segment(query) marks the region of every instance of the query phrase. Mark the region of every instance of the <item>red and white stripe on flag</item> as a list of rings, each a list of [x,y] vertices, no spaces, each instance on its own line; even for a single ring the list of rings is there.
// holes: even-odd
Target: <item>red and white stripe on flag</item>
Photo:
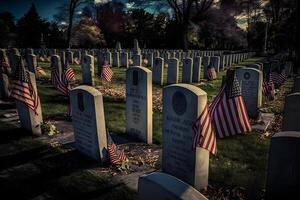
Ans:
[[[68,68],[67,69],[65,72],[66,79],[69,81],[75,80],[75,74],[74,70],[70,67]]]
[[[26,83],[19,80],[13,80],[11,92],[11,97],[23,103],[35,112],[39,104],[39,98],[35,91],[33,87],[30,83]]]
[[[107,66],[104,66],[102,67],[102,71],[101,78],[108,82],[110,82],[113,76],[113,72],[111,68],[110,67],[106,65]]]
[[[212,119],[217,136],[221,138],[251,131],[252,131],[247,112],[242,96],[238,96],[231,98],[226,98],[225,85],[209,107],[209,113]]]
[[[203,148],[215,155],[217,153],[217,149],[215,132],[213,128],[211,119],[209,115],[208,108],[207,104],[206,106],[201,114],[198,118],[193,125],[194,137],[194,139],[193,144],[194,148],[199,147]]]
[[[113,143],[108,145],[108,151],[110,159],[111,164],[122,164],[123,161],[126,161],[126,156],[124,152],[124,150],[120,151],[118,150],[116,145],[114,144],[116,143]]]

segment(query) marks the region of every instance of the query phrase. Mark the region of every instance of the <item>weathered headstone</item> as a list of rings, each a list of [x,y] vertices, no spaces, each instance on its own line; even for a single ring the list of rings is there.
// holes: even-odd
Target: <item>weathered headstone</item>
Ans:
[[[35,112],[34,110],[30,108],[22,102],[16,100],[16,106],[17,108],[20,121],[22,127],[33,134],[34,135],[38,136],[42,134],[41,128],[41,124],[43,120],[42,117],[41,103],[39,99],[36,83],[35,74],[28,71],[24,68],[24,64],[22,60],[20,64],[21,68],[18,67],[16,70],[23,70],[22,74],[23,73],[28,73],[29,77],[28,77],[34,93],[35,93],[36,97],[37,106]],[[21,59],[18,55],[16,59]],[[17,71],[14,73],[18,73]]]
[[[137,39],[134,39],[134,43],[133,54],[140,55],[141,53],[141,49],[139,48],[139,44]]]
[[[293,93],[286,96],[285,99],[284,111],[282,125],[282,130],[285,131],[300,131],[300,92],[296,93]]]
[[[179,69],[178,59],[174,58],[172,58],[168,60],[167,77],[167,84],[174,84],[178,83]]]
[[[212,56],[210,59],[210,64],[214,67],[217,72],[219,72],[220,66],[220,57],[218,56]]]
[[[142,66],[142,56],[138,54],[134,54],[132,57],[133,61],[133,66]]]
[[[112,66],[115,67],[120,67],[120,65],[119,52],[113,52],[112,55]]]
[[[237,68],[236,72],[237,74],[237,79],[238,79],[241,86],[242,94],[249,117],[253,118],[257,118],[259,115],[259,108],[261,107],[262,103],[262,83],[263,77],[262,72],[256,69],[252,68]]]
[[[29,71],[35,74],[36,74],[37,60],[36,56],[33,54],[29,54],[27,57],[27,62]]]
[[[203,58],[203,78],[206,79],[208,78],[208,73],[207,75],[208,68],[210,61],[210,57],[206,56],[204,57]]]
[[[94,57],[90,55],[86,55],[83,57],[82,68],[82,83],[88,85],[93,86],[95,85],[94,80]]]
[[[159,172],[155,172],[148,175],[144,175],[139,178],[138,187],[138,200],[175,200],[207,200],[207,198],[205,197],[198,191],[186,183],[171,175]]]
[[[194,134],[192,126],[193,124],[203,111],[207,104],[207,94],[198,87],[186,84],[174,84],[164,88],[163,93],[163,135],[162,170],[165,172],[174,176],[193,186],[198,190],[205,188],[208,184],[209,155],[209,151],[199,147],[193,148]]]
[[[128,60],[128,53],[126,52],[122,52],[121,55],[121,66],[127,68],[129,67]]]
[[[71,64],[75,63],[74,62],[74,53],[71,51],[67,51],[66,54],[66,61]]]
[[[149,69],[142,67],[136,67],[134,66],[127,69],[126,76],[126,132],[130,135],[148,144],[152,144],[152,109],[152,73]]]
[[[0,52],[0,98],[2,99],[6,99],[8,98],[10,94],[9,87],[9,76],[11,72],[10,69],[8,59],[6,56],[5,50],[1,49]]]
[[[299,76],[295,78],[294,83],[294,88],[293,90],[296,94],[296,92],[300,92],[300,76]]]
[[[194,57],[193,62],[193,73],[192,78],[193,76],[192,81],[195,83],[199,83],[201,79],[201,66],[202,58],[198,56],[196,57]]]
[[[185,58],[183,61],[182,76],[182,82],[185,83],[192,83],[192,79],[193,67],[193,60],[190,58]]]
[[[78,151],[82,153],[95,160],[102,161],[107,161],[107,139],[104,113],[103,98],[101,92],[90,86],[79,86],[71,90],[70,95],[70,100],[72,112],[72,121],[74,130],[75,144]]]
[[[153,83],[156,84],[163,85],[164,78],[163,74],[164,76],[164,59],[160,57],[156,57],[158,58],[155,58],[153,69]]]
[[[268,168],[266,186],[266,200],[298,199],[296,198],[300,196],[300,170],[299,172],[300,164],[299,154],[300,150],[300,132],[290,131],[280,132],[275,134],[271,139],[268,164]]]

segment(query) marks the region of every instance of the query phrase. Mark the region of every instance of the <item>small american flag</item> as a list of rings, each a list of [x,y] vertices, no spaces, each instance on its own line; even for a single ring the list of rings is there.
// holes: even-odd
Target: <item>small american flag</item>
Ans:
[[[54,87],[56,88],[62,93],[66,96],[70,95],[69,94],[70,87],[65,75],[63,73],[61,78],[59,75],[59,74],[58,70],[54,67],[51,67],[51,80]]]
[[[65,75],[65,79],[66,77],[67,81],[74,81],[75,79],[75,73],[73,69],[68,65],[67,65],[64,73]]]
[[[241,92],[241,87],[240,89],[239,83],[236,77],[234,70],[227,70],[227,76],[226,80],[219,93],[213,101],[209,108],[209,113],[212,119],[213,124],[218,137],[222,138],[234,135],[251,131],[252,129],[250,124],[248,115]]]
[[[265,98],[269,101],[270,101],[274,100],[275,96],[275,87],[273,82],[269,74],[269,77],[264,79],[266,80],[263,81],[263,92],[265,96]]]
[[[101,80],[102,79],[103,79],[108,82],[111,82],[113,76],[113,72],[111,68],[110,69],[110,65],[107,64],[107,65],[102,66]]]
[[[21,57],[16,68],[12,83],[11,94],[10,94],[12,98],[23,103],[37,114],[37,110],[39,103],[39,98],[36,92],[31,83],[29,72],[25,70],[25,69],[22,65]]]
[[[117,146],[116,145],[113,141],[109,133],[108,134],[108,154],[110,159],[110,163],[114,165],[122,164],[123,162],[127,160],[127,158],[124,152],[124,150],[118,150]]]
[[[215,68],[213,66],[209,66],[207,69],[207,78],[209,81],[214,80],[217,78],[217,74]]]
[[[198,118],[193,125],[194,136],[193,147],[196,148],[197,146],[208,150],[209,151],[213,154],[215,155],[217,153],[217,149],[215,132],[212,126],[212,122],[208,111],[208,107],[207,105],[204,109],[204,110],[200,116]]]
[[[283,69],[281,73],[279,73],[276,71],[270,73],[270,77],[275,85],[275,86],[280,87],[287,79],[287,77],[284,70]]]

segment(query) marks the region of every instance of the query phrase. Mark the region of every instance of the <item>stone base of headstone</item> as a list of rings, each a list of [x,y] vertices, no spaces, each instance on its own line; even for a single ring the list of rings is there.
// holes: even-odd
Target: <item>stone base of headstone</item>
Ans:
[[[270,124],[271,124],[275,117],[274,113],[261,113],[259,119],[260,117],[259,123],[252,125],[252,129],[260,131],[266,131],[268,128]]]

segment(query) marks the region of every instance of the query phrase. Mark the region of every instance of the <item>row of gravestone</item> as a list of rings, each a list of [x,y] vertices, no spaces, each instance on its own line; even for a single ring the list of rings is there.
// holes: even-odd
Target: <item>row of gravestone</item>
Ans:
[[[207,94],[202,90],[194,86],[186,84],[174,84],[164,88],[163,95],[163,142],[162,171],[176,177],[193,186],[198,190],[205,188],[208,184],[209,151],[198,147],[193,149],[193,133],[192,124],[203,111],[204,107],[207,103]],[[75,143],[76,148],[84,154],[96,160],[106,161],[107,157],[107,140],[103,101],[102,93],[90,86],[80,86],[75,88],[71,92],[70,98],[72,113],[72,121],[74,129]],[[150,144],[152,143],[152,111],[152,97],[150,85],[151,85],[151,72],[147,69],[140,67],[133,67],[127,70],[126,105],[126,130],[128,134],[138,138]]]
[[[300,93],[297,89],[299,83],[296,76],[295,80],[293,92],[285,97],[282,125],[282,132],[276,133],[271,139],[268,163],[267,170],[266,193],[266,199],[296,199],[300,194],[300,171],[299,173],[300,163],[299,155],[300,149]]]
[[[99,64],[102,65],[104,58],[113,66],[116,67],[124,66],[122,67],[128,67],[130,59],[136,60],[135,66],[140,66],[137,60],[139,59],[135,59],[135,55],[140,55],[141,59],[140,60],[147,59],[147,67],[153,67],[154,58],[161,57],[167,60],[171,58],[176,58],[181,61],[185,58],[193,58],[198,56],[202,57],[207,56],[220,56],[220,65],[222,69],[227,66],[231,66],[232,63],[237,63],[253,55],[254,53],[243,52],[239,53],[234,52],[214,51],[196,51],[196,50],[184,52],[180,50],[152,50],[148,49],[140,50],[135,50],[136,48],[132,50],[120,50],[116,48],[111,50],[107,49],[85,50],[72,50],[70,49],[65,51],[61,50],[52,49],[44,50],[22,49],[21,52],[22,55],[28,52],[32,52],[40,57],[49,57],[53,55],[60,55],[62,62],[66,60],[70,63],[74,63],[74,58],[78,58],[80,61],[83,56],[88,54],[94,56],[99,60]]]
[[[206,93],[194,86],[182,84],[168,86],[164,90],[164,98],[163,106],[164,110],[163,125],[163,141],[167,141],[163,143],[163,163],[162,167],[163,171],[176,177],[192,185],[198,189],[206,187],[208,178],[209,155],[207,150],[199,148],[195,149],[191,148],[192,143],[191,130],[192,122],[196,119],[207,100]],[[71,104],[73,112],[73,122],[75,133],[76,147],[82,152],[96,159],[103,158],[107,158],[106,145],[106,135],[102,96],[98,91],[93,88],[85,86],[81,86],[71,91]],[[127,70],[126,87],[126,94],[127,98],[126,103],[126,129],[128,133],[148,143],[152,142],[152,92],[151,71],[145,68],[139,67],[133,67]],[[38,129],[38,124],[42,121],[41,116],[41,110],[38,114],[33,112],[22,104],[17,104],[20,120],[23,127],[34,132]],[[291,118],[296,120],[293,124],[297,124],[297,116],[294,111],[299,111],[298,107],[293,107],[299,100],[299,96],[293,93],[291,98],[286,98],[285,113],[284,118],[289,123]],[[256,73],[261,74],[258,69],[254,70],[250,68],[242,68],[238,70],[247,70],[240,76],[246,79],[252,77],[251,73]],[[36,91],[35,78],[31,73],[31,82]],[[256,84],[259,85],[259,78],[256,78]],[[143,187],[141,179],[141,192]],[[290,115],[286,115],[287,111],[289,111]],[[269,166],[271,171],[273,165]],[[292,137],[288,135],[283,137]],[[247,71],[249,74],[245,75]]]

